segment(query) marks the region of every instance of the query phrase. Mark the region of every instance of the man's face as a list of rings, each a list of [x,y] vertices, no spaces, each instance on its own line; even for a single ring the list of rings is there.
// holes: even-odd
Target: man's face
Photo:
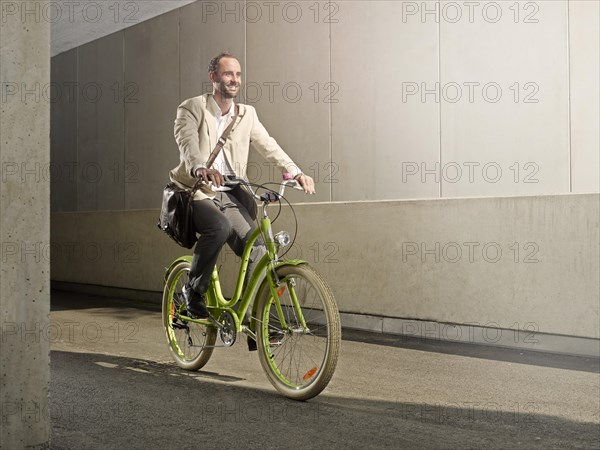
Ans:
[[[239,91],[241,84],[241,67],[239,62],[234,58],[224,57],[220,59],[218,66],[217,72],[211,72],[210,77],[213,84],[213,88],[225,99],[231,99],[235,97]]]

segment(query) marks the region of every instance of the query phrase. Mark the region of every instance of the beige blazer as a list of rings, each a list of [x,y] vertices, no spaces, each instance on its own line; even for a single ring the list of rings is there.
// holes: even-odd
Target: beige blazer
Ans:
[[[216,118],[207,105],[207,101],[213,94],[206,94],[183,101],[177,110],[177,116],[175,120],[174,135],[180,151],[180,164],[170,172],[170,179],[183,187],[192,187],[197,180],[192,174],[193,168],[205,165],[218,140]],[[295,175],[301,172],[299,168],[268,133],[259,120],[254,107],[239,103],[239,114],[228,139],[224,145],[223,150],[232,168],[238,177],[246,178],[250,144],[267,160],[275,164],[283,170]],[[215,194],[206,183],[195,195],[196,200],[214,197]]]

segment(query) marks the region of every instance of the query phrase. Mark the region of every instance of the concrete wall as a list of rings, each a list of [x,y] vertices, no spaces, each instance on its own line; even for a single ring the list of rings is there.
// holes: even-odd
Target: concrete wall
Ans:
[[[49,199],[50,183],[39,176],[40,168],[48,166],[50,154],[49,143],[50,112],[48,102],[41,99],[39,94],[41,87],[47,87],[50,80],[50,24],[44,21],[23,21],[20,15],[4,18],[0,22],[0,83],[2,95],[0,110],[0,156],[2,167],[2,176],[0,184],[0,319],[1,323],[0,358],[0,388],[1,422],[0,447],[7,449],[32,448],[48,448],[50,437],[49,382],[50,375],[49,362],[49,260],[41,256],[40,247],[48,245],[50,236],[49,225],[50,208]],[[19,2],[18,7],[33,10],[35,2]],[[6,4],[2,1],[2,13]]]
[[[471,7],[460,2],[353,1],[349,2],[196,2],[54,57],[53,80],[61,91],[53,104],[56,117],[53,128],[53,211],[93,211],[158,207],[160,190],[170,169],[178,163],[178,152],[172,133],[176,107],[184,99],[211,90],[206,71],[209,58],[225,48],[239,55],[245,77],[240,99],[257,107],[261,120],[301,167],[317,180],[317,195],[308,201],[336,201],[529,195],[598,192],[600,176],[598,110],[599,41],[598,2],[556,0],[533,2],[484,2]],[[279,176],[258,157],[251,157],[249,175],[253,181],[266,181]],[[71,84],[76,83],[75,96],[67,95]]]
[[[598,196],[599,186],[599,46],[599,2],[555,0],[532,2],[481,2],[472,8],[462,2],[345,1],[341,2],[196,2],[53,58],[53,80],[61,86],[75,81],[79,87],[74,99],[59,97],[53,136],[53,241],[56,257],[52,263],[54,280],[155,291],[160,290],[160,271],[180,250],[153,230],[161,189],[179,157],[172,133],[176,107],[182,100],[211,90],[205,69],[210,57],[224,49],[238,54],[246,77],[240,100],[255,106],[263,123],[302,168],[316,179],[318,194],[311,198],[294,196],[301,219],[301,246],[305,257],[318,266],[332,284],[344,312],[513,328],[531,324],[540,332],[598,338],[598,229]],[[280,175],[253,155],[248,170],[251,181],[271,181]],[[358,266],[367,260],[368,276],[361,276]],[[494,251],[503,251],[496,263]],[[377,299],[364,299],[377,291]]]
[[[600,277],[599,230],[599,197],[596,193],[554,196],[409,201],[343,202],[295,205],[299,226],[298,240],[287,257],[305,259],[319,270],[332,287],[342,312],[503,328],[532,329],[536,332],[598,338]],[[52,220],[52,255],[53,279],[59,281],[151,291],[161,291],[164,270],[174,258],[186,253],[156,228],[158,209],[117,212],[55,213]],[[236,258],[228,247],[221,255],[222,280],[227,295],[235,280]],[[275,227],[293,232],[292,215],[285,209]]]

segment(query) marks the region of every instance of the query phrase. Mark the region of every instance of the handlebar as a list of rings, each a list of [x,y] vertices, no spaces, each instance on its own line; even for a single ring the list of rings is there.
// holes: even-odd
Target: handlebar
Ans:
[[[254,195],[256,199],[260,200],[264,202],[269,203],[277,201],[279,198],[283,196],[286,187],[288,186],[298,190],[303,190],[298,181],[289,178],[285,179],[287,174],[284,174],[284,181],[279,183],[280,187],[277,194],[271,191],[264,194],[260,196]],[[246,185],[249,183],[245,180],[237,177],[231,176],[224,176],[225,182],[223,185],[229,187],[233,187],[241,184]]]
[[[303,189],[297,180],[291,179],[287,180],[285,180],[281,183],[280,184],[279,195],[283,196],[284,191],[286,186],[289,186],[293,188],[298,190],[303,191]]]

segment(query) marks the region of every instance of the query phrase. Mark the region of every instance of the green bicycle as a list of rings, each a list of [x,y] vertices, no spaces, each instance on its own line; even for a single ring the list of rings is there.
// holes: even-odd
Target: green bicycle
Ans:
[[[260,362],[271,384],[283,395],[296,400],[305,400],[315,397],[329,384],[336,366],[341,342],[341,327],[338,309],[333,293],[321,276],[303,260],[281,260],[278,251],[291,243],[289,234],[283,231],[273,235],[267,208],[271,203],[281,203],[286,186],[298,187],[294,180],[286,180],[280,184],[279,193],[258,185],[267,191],[261,196],[254,195],[262,204],[262,212],[258,227],[252,234],[242,254],[235,292],[229,301],[222,294],[218,271],[215,266],[205,300],[210,313],[209,319],[193,319],[188,317],[182,290],[188,278],[192,256],[182,256],[175,260],[166,271],[162,303],[162,317],[170,352],[178,366],[187,370],[198,370],[206,364],[215,348],[233,346],[239,333],[243,333],[256,340]],[[258,263],[244,290],[243,286],[252,247],[259,236],[263,237],[268,252]],[[252,308],[249,323],[242,323],[251,302]],[[249,187],[250,183],[234,178],[226,184],[241,183]],[[217,335],[221,341],[217,345]]]

